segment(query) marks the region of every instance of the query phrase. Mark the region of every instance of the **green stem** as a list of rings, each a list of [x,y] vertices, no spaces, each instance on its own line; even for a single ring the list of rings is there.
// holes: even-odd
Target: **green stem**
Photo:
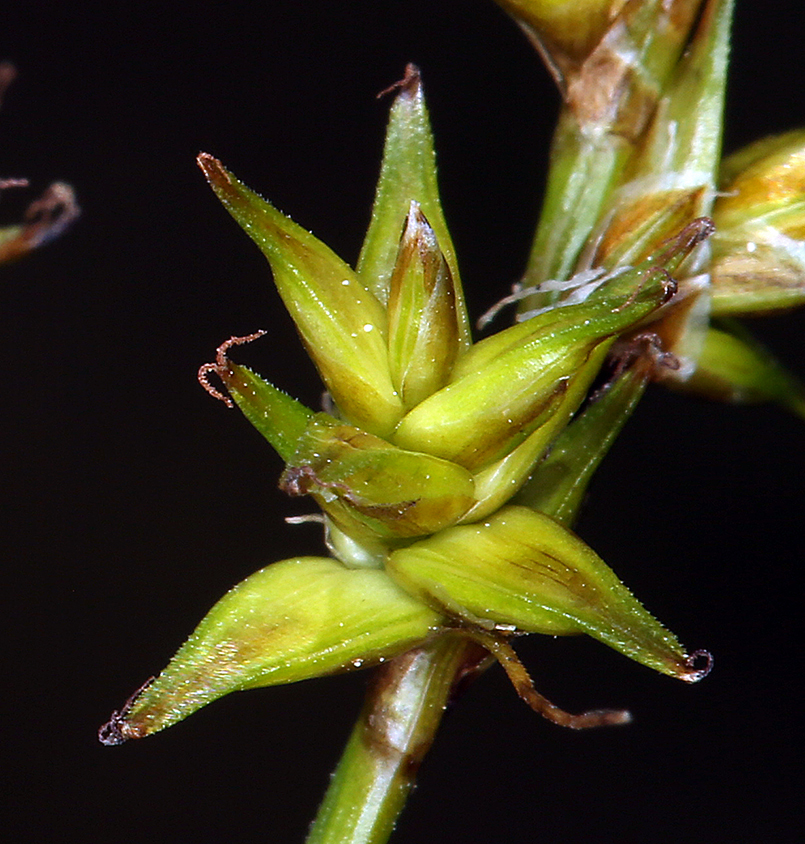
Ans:
[[[631,151],[630,145],[621,137],[608,133],[588,137],[580,129],[574,114],[566,107],[561,114],[552,145],[548,185],[528,265],[522,281],[526,287],[535,286],[549,279],[564,280],[573,275],[582,249],[600,217],[602,209]],[[526,310],[545,304],[527,300],[521,308]]]
[[[457,634],[448,635],[396,658],[379,669],[307,839],[307,844],[381,844],[388,840],[414,782],[418,767],[431,745],[451,693],[457,682],[486,660],[487,655],[478,645]]]

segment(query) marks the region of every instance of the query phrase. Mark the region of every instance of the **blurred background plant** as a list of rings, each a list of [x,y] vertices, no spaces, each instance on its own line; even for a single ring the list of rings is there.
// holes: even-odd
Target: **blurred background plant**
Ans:
[[[344,50],[356,23],[345,19],[339,79],[357,75],[366,90],[333,100],[327,57],[335,20],[265,16],[244,40],[203,12],[192,35],[178,19],[145,33],[133,20],[97,18],[111,63],[65,19],[40,20],[36,41],[53,52],[42,74],[23,74],[48,110],[51,132],[67,131],[58,153],[73,166],[59,166],[104,213],[94,220],[103,237],[58,246],[82,257],[49,278],[48,296],[24,297],[14,283],[15,344],[31,370],[52,374],[49,401],[32,382],[21,384],[25,406],[51,410],[14,434],[32,509],[49,514],[48,524],[11,547],[22,562],[17,599],[61,595],[23,639],[75,641],[53,664],[45,695],[40,673],[22,672],[25,714],[38,729],[25,731],[24,766],[20,806],[49,797],[31,820],[36,830],[69,817],[94,836],[178,817],[199,840],[218,840],[228,832],[219,809],[225,803],[243,819],[271,814],[279,836],[297,837],[325,781],[328,762],[285,765],[271,795],[238,774],[246,761],[266,758],[253,735],[266,730],[272,754],[334,759],[364,683],[360,675],[254,693],[254,714],[244,699],[224,701],[159,740],[128,751],[136,761],[101,761],[88,746],[90,724],[130,691],[133,663],[145,673],[162,663],[222,589],[265,562],[265,549],[288,530],[264,512],[298,512],[271,491],[277,467],[255,459],[260,438],[238,445],[231,420],[184,379],[222,336],[249,331],[270,306],[263,264],[223,222],[186,162],[200,147],[213,150],[250,183],[263,189],[344,255],[357,255],[353,213],[332,220],[333,201],[357,209],[368,207],[383,109],[370,100],[411,57],[424,66],[440,150],[445,198],[475,314],[492,304],[521,271],[540,168],[510,167],[516,153],[546,147],[551,121],[536,122],[552,96],[510,22],[478,3],[466,21],[428,9],[434,34],[424,40],[421,15],[411,30],[367,4],[355,13],[376,37]],[[500,829],[502,814],[514,833],[588,840],[593,830],[609,829],[612,838],[674,835],[679,817],[661,807],[684,804],[697,820],[698,840],[719,840],[725,829],[769,828],[762,795],[796,793],[788,702],[775,695],[779,672],[792,661],[787,603],[775,576],[791,567],[797,492],[797,427],[767,410],[701,407],[654,391],[601,472],[595,506],[584,519],[583,532],[662,619],[720,655],[719,671],[693,693],[572,640],[522,643],[545,691],[570,708],[628,703],[640,718],[628,731],[574,736],[539,724],[492,672],[454,712],[424,772],[416,810],[404,816],[398,840],[421,839],[431,827],[429,806],[450,829],[462,830],[468,803],[486,802],[468,836],[487,837]],[[792,68],[775,73],[777,49],[784,51],[788,29],[776,34],[773,52],[749,10],[740,11],[730,150],[771,129],[791,126]],[[475,235],[478,209],[456,200],[491,159],[500,163],[484,192],[487,207],[518,206],[520,228],[483,214],[505,249],[492,256]],[[281,366],[269,349],[255,366],[291,389],[305,361],[290,358],[294,335],[276,326],[289,358]],[[267,31],[295,33],[280,46],[273,72],[242,82],[265,49]],[[783,318],[760,327],[779,351],[799,348],[796,322]],[[481,137],[500,138],[500,124],[512,126],[503,156],[466,144],[468,118]],[[300,94],[277,88],[277,70],[283,63],[299,76]],[[770,778],[759,784],[741,760],[766,758]],[[68,58],[79,66],[77,78],[66,75],[57,98],[51,81]],[[42,279],[38,263],[11,267],[12,280]],[[297,552],[308,536],[302,527],[271,558]],[[55,426],[64,447],[55,455],[36,451]],[[146,201],[131,185],[165,183],[170,190]],[[199,42],[218,72],[212,80],[194,59]],[[303,73],[303,43],[324,63]],[[55,736],[41,725],[73,712]],[[159,57],[170,54],[178,60],[168,81]],[[64,758],[74,773],[67,781],[50,761]],[[467,64],[467,56],[487,56],[483,75]],[[306,103],[276,121],[283,100]],[[681,549],[673,567],[659,565],[668,548]],[[284,730],[289,711],[308,731]],[[33,568],[50,573],[45,585],[34,588]],[[668,779],[647,777],[662,757]],[[313,407],[318,399],[312,378],[304,400]],[[618,530],[625,513],[641,532]],[[680,518],[689,525],[691,545],[680,536]],[[762,628],[745,625],[748,614],[765,619]],[[509,799],[518,788],[541,799]],[[153,435],[156,427],[171,444],[166,451]],[[28,158],[37,159],[28,121]],[[510,83],[533,74],[534,88]],[[625,819],[621,809],[627,796],[635,811]],[[130,42],[147,45],[135,54],[123,48]],[[300,137],[316,154],[300,155]],[[94,255],[92,278],[80,272]],[[690,471],[678,456],[694,452]],[[647,571],[644,548],[656,549]],[[201,234],[198,251],[182,251]],[[499,719],[483,718],[494,702]],[[310,529],[310,551],[320,545]]]
[[[55,182],[48,187],[45,192],[27,207],[24,214],[23,222],[0,227],[0,263],[17,259],[61,234],[76,218],[80,212],[71,187],[63,182]],[[16,70],[9,61],[0,62],[0,106],[7,90],[16,76]],[[14,178],[0,177],[0,193],[15,188],[28,188],[28,180],[20,177]]]

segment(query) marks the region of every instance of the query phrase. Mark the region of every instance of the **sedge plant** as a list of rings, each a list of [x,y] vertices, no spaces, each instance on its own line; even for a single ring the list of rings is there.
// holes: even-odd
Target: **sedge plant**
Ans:
[[[238,180],[213,155],[201,154],[197,162],[223,205],[266,256],[276,287],[327,390],[324,409],[308,408],[235,359],[266,332],[228,339],[198,374],[203,387],[254,425],[285,463],[279,486],[290,495],[314,498],[327,552],[275,562],[231,589],[211,610],[165,669],[132,696],[99,732],[101,741],[112,746],[163,730],[227,693],[373,666],[376,675],[309,835],[308,842],[386,842],[456,686],[497,661],[527,704],[553,722],[576,729],[627,723],[625,710],[567,713],[540,695],[514,648],[524,634],[589,635],[642,665],[691,684],[705,677],[712,664],[708,652],[689,649],[646,610],[606,563],[572,529],[591,477],[651,382],[732,402],[771,401],[805,416],[804,388],[735,319],[805,304],[805,132],[764,139],[722,161],[720,147],[733,0],[500,0],[546,61],[563,97],[539,223],[523,280],[480,323],[485,328],[507,306],[516,311],[515,323],[476,341],[462,292],[459,265],[439,198],[434,151],[420,72],[412,65],[389,91],[390,115],[371,221],[354,268]]]

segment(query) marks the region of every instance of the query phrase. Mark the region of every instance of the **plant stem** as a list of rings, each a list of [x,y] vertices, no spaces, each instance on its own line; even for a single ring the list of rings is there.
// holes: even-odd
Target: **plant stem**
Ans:
[[[381,844],[388,840],[414,782],[419,765],[430,747],[451,694],[457,683],[487,660],[487,652],[459,634],[448,634],[431,643],[408,652],[378,669],[357,722],[350,737],[310,832],[306,844]]]
[[[631,147],[624,139],[612,134],[588,137],[581,132],[575,115],[566,107],[562,112],[553,140],[547,189],[527,269],[522,280],[524,287],[535,286],[549,279],[563,280],[573,275],[581,250],[595,225],[631,151]],[[522,311],[544,305],[530,299],[521,306]]]

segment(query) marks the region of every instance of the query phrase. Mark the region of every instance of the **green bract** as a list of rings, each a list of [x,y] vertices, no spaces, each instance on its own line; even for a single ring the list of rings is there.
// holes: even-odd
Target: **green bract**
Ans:
[[[484,522],[453,528],[391,554],[387,569],[398,583],[447,615],[474,622],[483,628],[509,625],[521,631],[558,635],[570,635],[586,632],[628,656],[659,671],[693,682],[701,677],[701,671],[691,666],[690,658],[673,635],[651,617],[600,558],[578,538],[550,517],[525,507],[506,506]]]
[[[302,557],[274,563],[238,584],[215,605],[161,675],[140,694],[132,705],[111,719],[106,736],[108,744],[141,737],[168,727],[210,702],[232,691],[291,682],[385,660],[434,634],[442,622],[440,615],[409,596],[380,571],[348,569],[332,558]]]

